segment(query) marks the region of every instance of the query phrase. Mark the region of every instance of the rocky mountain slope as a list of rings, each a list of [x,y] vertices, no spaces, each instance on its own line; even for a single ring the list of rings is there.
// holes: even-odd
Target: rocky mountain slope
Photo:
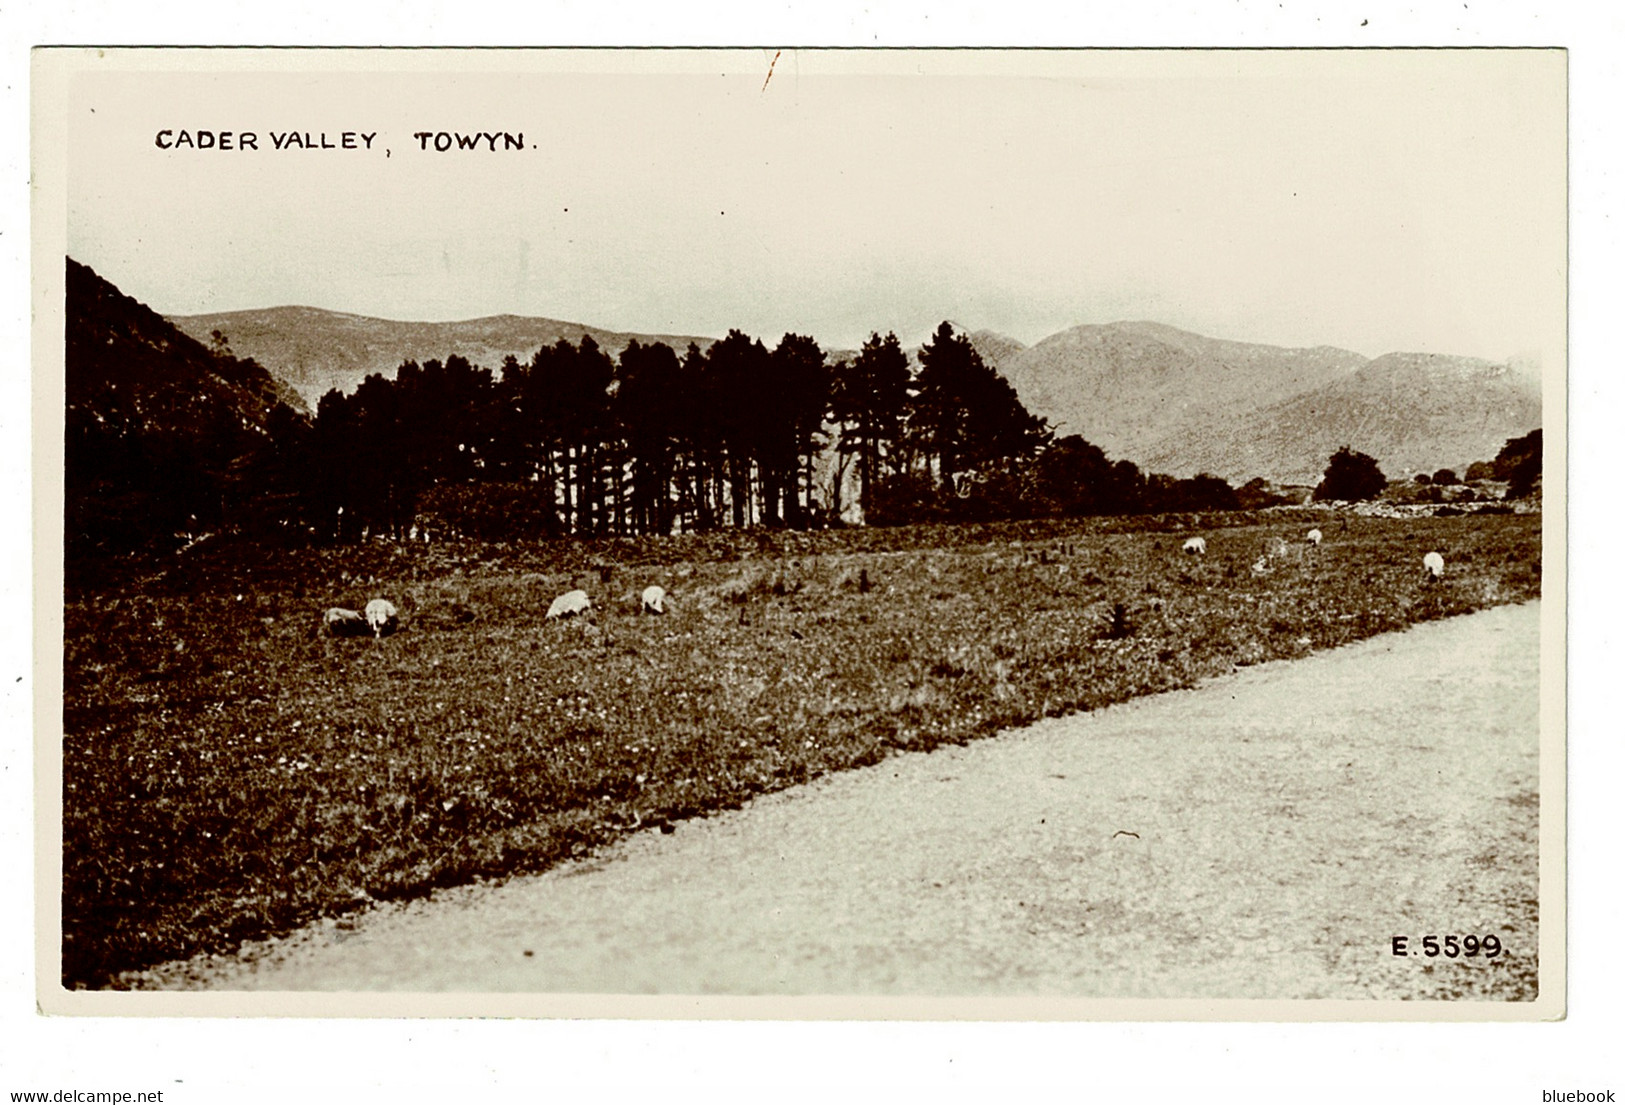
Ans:
[[[1394,353],[1370,361],[1350,375],[1300,395],[1267,406],[1226,425],[1190,426],[1146,445],[1145,464],[1160,470],[1206,470],[1233,477],[1264,473],[1283,483],[1317,483],[1329,455],[1344,444],[1375,457],[1389,479],[1446,468],[1461,473],[1469,463],[1494,457],[1506,441],[1541,425],[1541,399],[1532,381],[1499,363],[1440,355]]]
[[[1001,366],[1027,406],[1066,434],[1079,433],[1114,457],[1182,477],[1208,471],[1237,484],[1258,476],[1284,483],[1317,483],[1330,454],[1345,443],[1377,458],[1389,476],[1460,466],[1493,456],[1505,441],[1540,425],[1540,394],[1533,377],[1490,362],[1452,356],[1394,353],[1373,360],[1335,347],[1288,348],[1213,339],[1156,323],[1132,322],[1073,327],[1001,360]]]

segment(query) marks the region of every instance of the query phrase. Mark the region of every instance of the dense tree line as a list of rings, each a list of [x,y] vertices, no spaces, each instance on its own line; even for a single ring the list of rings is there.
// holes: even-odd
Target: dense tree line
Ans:
[[[711,528],[725,521],[805,525],[811,488],[802,475],[820,420],[803,409],[808,391],[820,404],[824,357],[792,334],[773,353],[736,331],[704,353],[692,345],[681,358],[665,344],[629,344],[617,363],[589,337],[540,349],[527,362],[509,356],[497,376],[458,357],[402,365],[394,380],[370,375],[352,396],[335,391],[324,396],[303,449],[308,479],[304,520],[325,535],[349,539],[364,529],[399,534],[409,530],[427,501],[460,518],[471,496],[429,492],[475,484],[500,499],[529,535],[637,533]],[[500,528],[500,519],[485,517],[483,527]]]
[[[704,350],[632,343],[614,360],[589,337],[541,349],[527,362],[509,356],[495,375],[458,357],[402,366],[394,380],[369,376],[352,396],[333,391],[323,398],[308,434],[287,425],[306,472],[305,522],[324,536],[349,540],[364,531],[404,534],[419,521],[489,537],[663,533],[754,525],[800,528],[830,523],[843,515],[842,490],[855,484],[860,516],[872,524],[1236,508],[1234,490],[1214,476],[1185,480],[1146,474],[1074,436],[1058,441],[965,337],[944,322],[912,363],[894,334],[873,334],[854,357],[831,362],[814,338],[786,333],[774,348],[736,329]]]
[[[589,337],[540,349],[527,361],[509,356],[496,374],[457,357],[402,365],[394,380],[370,375],[350,396],[334,390],[322,398],[312,423],[277,418],[255,467],[270,509],[327,539],[350,540],[365,532],[405,535],[419,522],[491,537],[663,533],[754,525],[800,528],[831,523],[855,504],[865,521],[881,524],[1059,515],[1235,508],[1234,491],[1215,476],[1183,481],[1144,473],[1074,436],[1058,441],[962,334],[944,322],[912,363],[894,334],[873,334],[854,357],[831,362],[814,338],[788,333],[773,348],[736,329],[704,350],[634,342],[613,359]],[[855,487],[858,504],[841,502],[848,487]]]

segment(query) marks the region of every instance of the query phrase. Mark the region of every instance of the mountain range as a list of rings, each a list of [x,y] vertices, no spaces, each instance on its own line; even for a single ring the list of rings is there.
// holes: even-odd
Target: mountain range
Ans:
[[[643,344],[663,342],[681,354],[691,341],[706,349],[714,339],[700,336],[626,333],[548,318],[501,315],[456,322],[401,322],[296,305],[201,315],[170,316],[171,323],[198,340],[207,343],[215,330],[225,335],[233,352],[271,367],[314,408],[323,394],[334,388],[349,393],[368,375],[377,374],[393,379],[401,363],[410,360],[420,363],[457,354],[478,365],[496,369],[509,354],[528,361],[537,349],[563,339],[577,344],[589,334],[600,347],[616,358],[634,338]]]
[[[1238,484],[1258,476],[1286,484],[1316,484],[1331,454],[1345,444],[1376,457],[1389,477],[1465,466],[1494,456],[1504,442],[1541,425],[1539,380],[1506,364],[1439,354],[1393,353],[1374,358],[1331,346],[1289,348],[1206,337],[1159,323],[1140,321],[1075,326],[1030,345],[986,329],[967,334],[980,355],[1009,380],[1028,409],[1050,421],[1058,435],[1079,434],[1117,459],[1130,459],[1143,469],[1185,477],[1207,472]],[[503,315],[460,322],[401,322],[303,307],[276,308],[170,318],[177,327],[204,342],[220,330],[235,353],[264,365],[298,391],[312,408],[327,389],[350,391],[369,373],[392,377],[401,362],[459,355],[492,368],[510,354],[526,360],[539,347],[588,335],[615,356],[632,340],[665,343],[681,352],[691,341],[705,349],[714,339],[702,336],[624,333],[560,320]]]
[[[1539,380],[1504,363],[1440,354],[1391,353],[1373,359],[1333,346],[1290,348],[1210,338],[1151,321],[1070,327],[1031,346],[985,330],[969,335],[974,347],[1006,376],[1031,411],[1050,420],[1058,435],[1079,434],[1114,457],[1130,459],[1145,469],[1186,477],[1206,472],[1239,484],[1259,475],[1286,484],[1317,484],[1330,455],[1345,444],[1376,458],[1390,478],[1447,468],[1459,471],[1472,461],[1492,458],[1505,442],[1542,424]]]

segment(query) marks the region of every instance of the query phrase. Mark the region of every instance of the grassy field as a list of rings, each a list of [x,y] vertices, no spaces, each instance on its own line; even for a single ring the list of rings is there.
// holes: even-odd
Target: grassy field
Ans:
[[[537,870],[627,832],[738,805],[752,796],[909,749],[969,740],[1035,719],[1186,685],[1241,665],[1299,656],[1414,623],[1539,595],[1539,516],[1487,515],[1408,520],[1290,513],[557,543],[525,546],[392,546],[277,553],[205,542],[165,565],[121,565],[122,575],[75,576],[65,609],[63,980],[69,986],[113,985],[117,972],[288,930],[311,919],[472,880]],[[401,632],[383,640],[330,639],[319,632],[321,610],[384,595],[401,607]],[[581,585],[599,607],[591,619],[548,623],[543,615],[556,594]],[[636,595],[652,582],[672,593],[667,616],[641,615]],[[1425,584],[1420,559],[1431,548],[1446,556],[1446,579]],[[1180,554],[1193,525],[1203,527],[1207,556]],[[1328,539],[1312,550],[1300,538],[1316,523]]]

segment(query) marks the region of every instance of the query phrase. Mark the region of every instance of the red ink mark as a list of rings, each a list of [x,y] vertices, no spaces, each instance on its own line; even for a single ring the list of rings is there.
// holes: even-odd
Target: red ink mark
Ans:
[[[774,67],[782,51],[776,51],[774,57],[770,63],[769,71],[762,87],[764,93],[772,75]]]

